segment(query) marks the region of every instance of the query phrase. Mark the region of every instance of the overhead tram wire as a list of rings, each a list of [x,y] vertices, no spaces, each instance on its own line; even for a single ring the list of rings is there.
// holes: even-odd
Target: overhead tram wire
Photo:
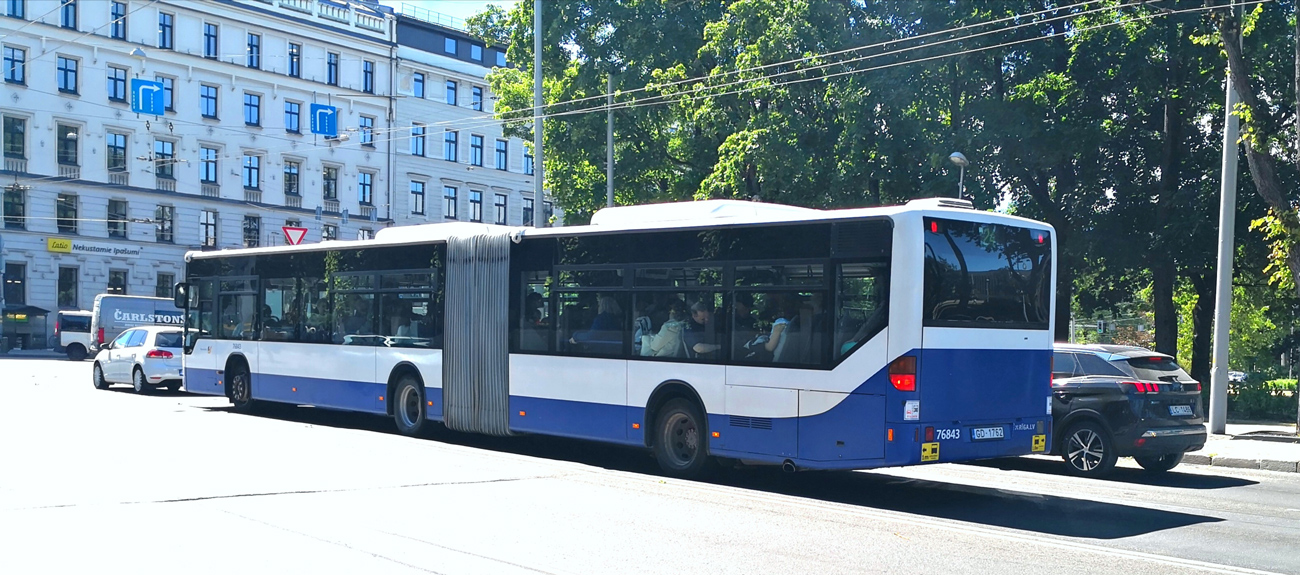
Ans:
[[[55,8],[40,16],[26,22],[22,25],[14,29],[3,35],[0,35],[0,39],[4,39],[9,37],[27,27],[62,9],[64,3],[60,1]]]

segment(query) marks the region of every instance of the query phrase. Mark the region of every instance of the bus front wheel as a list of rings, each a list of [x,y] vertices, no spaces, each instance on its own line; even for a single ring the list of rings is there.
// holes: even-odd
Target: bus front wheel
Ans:
[[[682,478],[694,478],[700,476],[706,468],[708,457],[706,430],[702,413],[693,403],[685,399],[677,398],[667,402],[657,415],[655,430],[654,454],[662,470],[669,475]]]
[[[408,436],[419,436],[427,422],[423,386],[417,378],[409,374],[401,377],[397,384],[391,397],[393,401],[392,408],[395,423],[399,433]]]
[[[235,411],[246,413],[252,411],[253,401],[251,391],[251,376],[247,368],[239,364],[234,364],[227,372],[227,381],[229,397]]]

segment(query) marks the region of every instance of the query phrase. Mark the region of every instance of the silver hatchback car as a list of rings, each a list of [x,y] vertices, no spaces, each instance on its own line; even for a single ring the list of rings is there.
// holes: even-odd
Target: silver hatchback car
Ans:
[[[93,383],[96,389],[106,389],[114,383],[131,383],[137,393],[143,393],[158,387],[165,387],[171,391],[178,391],[182,383],[181,351],[182,345],[182,330],[176,327],[160,326],[142,326],[124,331],[116,338],[103,346],[95,358],[93,369]]]

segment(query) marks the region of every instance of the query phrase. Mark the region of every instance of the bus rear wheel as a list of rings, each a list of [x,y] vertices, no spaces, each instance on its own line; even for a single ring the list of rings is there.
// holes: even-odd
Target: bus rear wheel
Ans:
[[[681,478],[696,478],[704,473],[708,460],[706,429],[703,416],[695,404],[685,399],[677,398],[667,402],[657,415],[655,429],[654,454],[662,470],[669,475]]]
[[[251,391],[251,377],[246,367],[236,364],[227,371],[227,381],[229,397],[235,411],[246,413],[252,411],[253,403]]]
[[[392,404],[392,411],[397,429],[401,434],[408,436],[416,436],[420,435],[427,423],[423,386],[417,378],[408,374],[400,378],[391,396]]]

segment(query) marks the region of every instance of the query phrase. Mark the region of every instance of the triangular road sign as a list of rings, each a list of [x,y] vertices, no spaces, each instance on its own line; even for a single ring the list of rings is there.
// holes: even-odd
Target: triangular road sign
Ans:
[[[298,245],[304,240],[308,228],[284,226],[282,229],[287,241],[288,245]]]

